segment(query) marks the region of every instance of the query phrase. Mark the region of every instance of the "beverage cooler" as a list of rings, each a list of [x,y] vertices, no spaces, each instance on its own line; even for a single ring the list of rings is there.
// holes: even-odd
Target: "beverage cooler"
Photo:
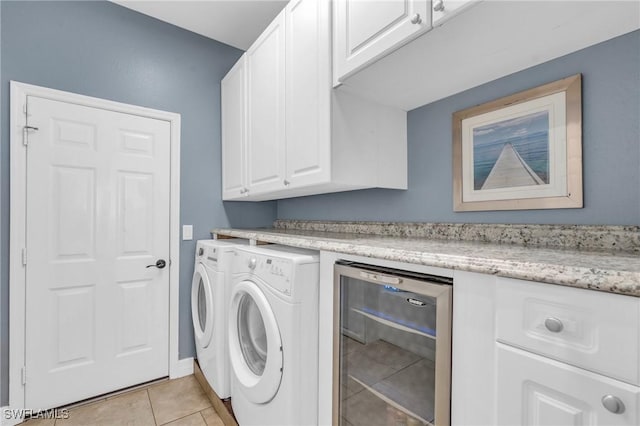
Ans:
[[[335,264],[334,339],[333,424],[345,426],[372,425],[448,425],[450,421],[451,333],[452,278],[435,276],[351,262],[340,261]]]

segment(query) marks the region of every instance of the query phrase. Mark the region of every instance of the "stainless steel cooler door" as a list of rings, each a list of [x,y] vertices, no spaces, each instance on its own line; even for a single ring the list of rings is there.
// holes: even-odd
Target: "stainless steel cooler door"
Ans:
[[[418,425],[425,424],[448,425],[450,420],[451,333],[451,308],[452,286],[414,274],[405,277],[400,270],[366,269],[366,265],[351,266],[335,264],[334,371],[333,423],[341,425]]]

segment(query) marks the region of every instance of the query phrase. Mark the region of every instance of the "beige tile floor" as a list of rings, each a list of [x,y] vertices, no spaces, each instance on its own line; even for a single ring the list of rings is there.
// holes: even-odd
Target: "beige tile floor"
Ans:
[[[157,426],[161,425],[182,426],[223,426],[224,424],[213,408],[205,393],[193,375],[178,379],[161,382],[95,401],[69,409],[69,419],[32,419],[20,424],[26,426],[51,426],[104,425]]]

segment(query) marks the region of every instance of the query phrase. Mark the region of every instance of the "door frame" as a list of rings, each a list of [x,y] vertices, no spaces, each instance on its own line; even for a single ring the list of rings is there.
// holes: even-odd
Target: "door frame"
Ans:
[[[193,358],[178,360],[179,301],[180,197],[180,138],[181,116],[177,113],[167,112],[58,90],[12,81],[10,85],[10,212],[9,291],[9,406],[12,410],[25,408],[25,395],[22,374],[22,370],[26,360],[25,346],[26,320],[26,269],[23,264],[22,251],[26,246],[26,150],[23,144],[27,96],[34,96],[46,99],[166,121],[170,123],[170,236],[169,258],[171,266],[169,272],[169,364],[168,369],[170,378],[181,377],[193,373]]]

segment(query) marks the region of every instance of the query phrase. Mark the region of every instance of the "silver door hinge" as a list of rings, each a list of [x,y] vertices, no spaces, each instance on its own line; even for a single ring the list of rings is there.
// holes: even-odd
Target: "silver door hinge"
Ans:
[[[23,248],[22,251],[22,264],[24,267],[27,263],[27,253],[26,248]]]
[[[23,366],[21,370],[22,385],[26,385],[27,381],[26,370],[26,366]]]

